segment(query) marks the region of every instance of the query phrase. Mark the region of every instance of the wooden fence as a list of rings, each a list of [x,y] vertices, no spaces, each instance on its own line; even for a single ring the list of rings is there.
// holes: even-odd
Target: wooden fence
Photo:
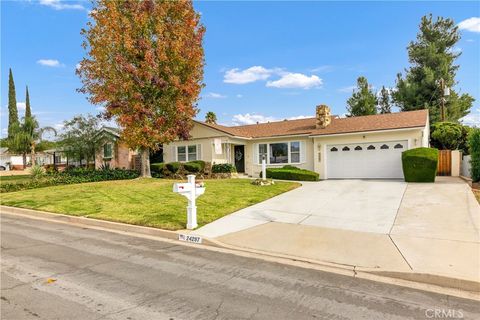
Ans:
[[[437,168],[437,175],[440,176],[450,176],[451,174],[452,163],[451,150],[439,150],[439,156]]]

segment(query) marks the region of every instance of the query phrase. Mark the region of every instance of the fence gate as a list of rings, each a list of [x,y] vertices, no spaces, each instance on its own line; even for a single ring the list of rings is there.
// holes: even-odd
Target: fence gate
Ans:
[[[439,156],[437,170],[437,175],[440,176],[450,176],[451,174],[451,165],[452,167],[451,160],[451,150],[439,150]]]

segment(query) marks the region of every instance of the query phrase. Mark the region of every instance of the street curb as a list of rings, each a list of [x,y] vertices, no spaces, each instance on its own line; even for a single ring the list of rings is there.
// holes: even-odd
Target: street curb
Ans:
[[[420,290],[455,296],[480,301],[480,283],[466,280],[428,274],[382,271],[359,267],[352,265],[344,265],[336,263],[274,253],[228,245],[214,239],[202,237],[202,244],[194,244],[178,240],[180,234],[196,234],[191,230],[182,230],[174,231],[95,219],[86,217],[80,217],[28,209],[0,205],[0,213],[4,213],[53,222],[86,226],[106,231],[126,233],[135,236],[144,236],[150,239],[170,241],[180,245],[190,246],[248,257],[305,268],[328,272],[390,284],[402,286]]]

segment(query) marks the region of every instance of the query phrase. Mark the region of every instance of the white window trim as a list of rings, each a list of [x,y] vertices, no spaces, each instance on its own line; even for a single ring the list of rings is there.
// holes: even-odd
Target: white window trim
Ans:
[[[194,145],[180,145],[176,146],[176,157],[175,161],[178,162],[185,162],[194,161],[193,159],[191,160],[189,159],[189,155],[188,148],[194,146],[195,148],[195,160],[200,160],[199,157],[199,149],[197,144],[192,144]],[[185,147],[185,161],[181,161],[178,159],[179,151],[179,147]]]
[[[302,152],[307,152],[303,150],[302,149],[302,142],[298,140],[295,141],[286,141],[272,142],[258,143],[256,146],[256,152],[258,157],[257,161],[257,165],[261,165],[260,156],[261,156],[260,149],[260,145],[267,145],[267,151],[266,164],[270,166],[280,166],[289,165],[300,164],[305,163],[301,161],[302,157]],[[270,163],[270,145],[273,144],[280,144],[282,143],[287,144],[288,148],[288,162],[286,163]],[[299,142],[299,162],[291,162],[291,144],[295,142]]]

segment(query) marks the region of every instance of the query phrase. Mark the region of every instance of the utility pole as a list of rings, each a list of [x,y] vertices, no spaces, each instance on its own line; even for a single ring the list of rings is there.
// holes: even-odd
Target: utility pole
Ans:
[[[448,87],[445,86],[445,81],[442,77],[439,81],[439,83],[441,90],[441,121],[444,122],[446,117],[445,116],[445,107],[446,97],[450,95],[450,91]]]

